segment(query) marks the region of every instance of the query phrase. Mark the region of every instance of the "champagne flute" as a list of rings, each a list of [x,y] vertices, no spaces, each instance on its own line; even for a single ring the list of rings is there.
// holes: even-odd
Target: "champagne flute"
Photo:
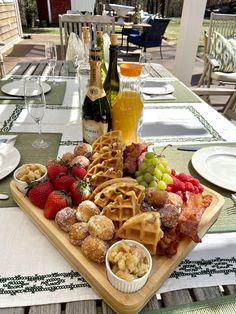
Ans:
[[[29,113],[32,118],[36,123],[38,126],[38,130],[39,138],[35,140],[32,144],[33,147],[38,148],[45,148],[49,146],[49,143],[42,138],[41,137],[41,122],[43,118],[45,112],[46,106],[46,102],[42,84],[39,78],[25,78],[24,83],[24,96],[25,104]]]
[[[55,43],[51,42],[46,42],[45,47],[45,55],[49,66],[52,70],[52,78],[53,84],[55,84],[55,80],[54,78],[55,72],[55,68],[57,60],[57,52]]]

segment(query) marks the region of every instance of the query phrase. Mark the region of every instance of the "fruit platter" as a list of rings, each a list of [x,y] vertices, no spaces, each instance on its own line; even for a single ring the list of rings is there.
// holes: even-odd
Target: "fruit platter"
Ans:
[[[184,173],[179,173],[169,165],[164,155],[164,151],[152,152],[148,150],[149,144],[143,143],[134,143],[125,147],[122,142],[122,135],[120,131],[113,131],[103,135],[91,145],[85,143],[79,144],[73,150],[54,160],[49,160],[46,165],[24,165],[16,170],[10,185],[12,194],[19,207],[23,210],[61,253],[87,281],[98,294],[118,313],[138,313],[198,242],[200,246],[201,239],[217,218],[224,203],[223,196],[202,185],[196,178]]]

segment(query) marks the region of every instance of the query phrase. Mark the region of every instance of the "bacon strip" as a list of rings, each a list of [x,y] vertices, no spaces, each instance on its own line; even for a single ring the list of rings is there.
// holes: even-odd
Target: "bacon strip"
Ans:
[[[183,204],[182,210],[179,217],[179,222],[180,232],[190,237],[193,241],[197,243],[201,242],[201,240],[198,235],[198,226],[200,222],[202,216],[205,210],[205,208],[202,201],[202,196],[203,195],[199,194],[188,193],[187,198],[188,196],[188,198],[187,202]]]
[[[125,174],[126,175],[133,175],[135,172],[137,170],[140,156],[145,152],[147,152],[148,146],[152,144],[150,143],[133,143],[130,145],[126,146],[126,147],[123,153],[123,171]]]

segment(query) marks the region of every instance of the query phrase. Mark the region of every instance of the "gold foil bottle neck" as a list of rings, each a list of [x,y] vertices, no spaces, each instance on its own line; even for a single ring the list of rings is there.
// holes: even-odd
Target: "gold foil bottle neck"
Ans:
[[[117,44],[117,34],[113,33],[112,33],[110,37],[111,41],[111,45],[114,46],[118,45]]]

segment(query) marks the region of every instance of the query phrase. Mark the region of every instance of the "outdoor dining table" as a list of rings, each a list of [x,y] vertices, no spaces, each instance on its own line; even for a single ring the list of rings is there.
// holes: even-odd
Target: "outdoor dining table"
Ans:
[[[192,152],[177,150],[183,146],[224,146],[236,147],[236,127],[219,113],[193,93],[181,82],[166,71],[166,77],[155,76],[162,82],[167,82],[174,87],[173,97],[150,99],[144,101],[142,140],[154,143],[149,149],[154,146],[158,149],[168,144],[173,145],[167,150],[166,155],[170,165],[179,171],[189,173],[198,178],[204,185],[221,194],[225,199],[223,213],[202,240],[182,262],[143,308],[142,313],[154,310],[159,313],[236,313],[236,211],[235,204],[231,198],[231,192],[217,186],[202,178],[191,165]],[[27,312],[32,313],[113,313],[107,302],[105,302],[81,276],[78,269],[74,269],[22,211],[11,198],[6,201],[0,201],[0,313],[6,314]],[[68,66],[66,72],[56,78],[56,85],[52,84],[51,77],[40,73],[45,81],[51,85],[51,91],[46,95],[47,107],[42,123],[43,136],[52,144],[45,150],[32,149],[31,143],[37,135],[35,124],[29,116],[22,100],[5,100],[0,97],[0,139],[10,139],[17,134],[15,141],[9,142],[17,148],[21,155],[20,163],[37,162],[45,163],[49,158],[61,157],[66,152],[72,152],[74,147],[82,141],[81,114],[81,105],[79,101],[79,88],[76,76],[68,76]],[[25,74],[36,75],[35,70],[27,73],[27,66],[22,73],[12,71],[10,75],[1,81],[1,86],[10,80],[19,79]],[[12,173],[0,181],[0,193],[7,190],[12,179]],[[19,65],[15,70],[24,68]]]

